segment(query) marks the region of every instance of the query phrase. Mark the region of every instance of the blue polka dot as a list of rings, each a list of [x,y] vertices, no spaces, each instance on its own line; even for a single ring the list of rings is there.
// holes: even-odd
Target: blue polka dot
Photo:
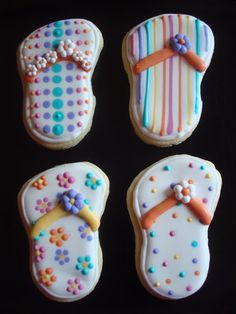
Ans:
[[[156,270],[154,266],[150,267],[150,269],[149,267],[148,272],[152,274],[155,273]]]
[[[191,244],[192,247],[196,248],[198,246],[198,242],[196,241],[192,241]]]
[[[59,64],[55,64],[52,66],[52,70],[54,73],[58,73],[61,72],[62,68],[63,67]]]
[[[72,76],[66,76],[66,82],[69,82],[67,83],[72,82],[73,78]]]
[[[50,119],[51,115],[49,112],[45,112],[47,113],[44,113],[43,117],[45,118],[43,119],[47,119],[45,120]]]
[[[45,42],[44,45],[45,48],[50,48],[50,42]]]
[[[73,119],[75,115],[74,114],[73,112],[69,112],[67,115],[68,120],[69,119]]]
[[[43,128],[43,132],[47,134],[50,132],[50,126],[49,125],[45,125]]]
[[[75,128],[73,125],[68,125],[67,129],[69,132],[73,132]]]
[[[58,28],[56,28],[55,30],[54,28],[53,35],[56,37],[61,37],[63,34],[63,30]]]
[[[44,89],[43,94],[45,95],[49,95],[50,94],[50,90],[48,89]]]
[[[73,63],[67,63],[66,67],[68,71],[69,70],[72,70],[74,67]]]
[[[153,249],[153,253],[156,254],[160,253],[159,252],[159,250],[160,249],[157,248]]]
[[[60,99],[57,99],[53,100],[53,108],[57,109],[61,109],[63,106],[63,101]]]
[[[61,122],[64,118],[64,114],[62,112],[58,111],[54,112],[53,116],[53,120],[56,122]]]
[[[73,35],[71,34],[73,33],[72,29],[67,29],[65,32],[67,36]]]
[[[71,100],[70,100],[67,102],[68,106],[73,106],[74,104],[75,103]]]
[[[149,235],[151,236],[149,237],[155,237],[156,236],[156,232],[154,231],[150,231]]]
[[[61,27],[63,24],[63,22],[61,21],[56,21],[54,24],[55,27]]]
[[[58,87],[55,87],[52,92],[54,93],[52,94],[56,97],[60,97],[63,93],[63,92],[62,88]]]
[[[192,264],[193,262],[194,264],[198,263],[198,259],[197,258],[193,258],[192,260]]]
[[[203,164],[200,168],[201,170],[205,170],[205,166]]]
[[[50,70],[50,68],[48,67],[44,68],[43,71],[44,73],[48,73]]]
[[[67,94],[72,94],[73,92],[73,88],[67,88],[66,90]]]
[[[47,83],[49,82],[50,78],[48,76],[44,76],[43,79],[44,82]]]
[[[46,108],[48,108],[50,106],[50,102],[48,101],[44,101],[43,103],[43,107]]]
[[[64,132],[64,128],[61,124],[58,124],[54,125],[52,130],[54,135],[59,136]]]
[[[65,25],[70,25],[71,23],[71,21],[67,20],[65,21],[64,22]]]
[[[51,31],[48,30],[43,34],[47,37],[51,36]]]

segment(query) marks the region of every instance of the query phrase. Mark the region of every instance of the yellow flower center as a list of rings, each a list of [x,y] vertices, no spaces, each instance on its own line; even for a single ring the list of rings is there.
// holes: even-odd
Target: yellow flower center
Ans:
[[[83,268],[86,268],[87,266],[87,262],[83,262],[82,265]]]
[[[75,203],[75,199],[73,198],[72,199],[71,197],[70,202],[72,205]]]

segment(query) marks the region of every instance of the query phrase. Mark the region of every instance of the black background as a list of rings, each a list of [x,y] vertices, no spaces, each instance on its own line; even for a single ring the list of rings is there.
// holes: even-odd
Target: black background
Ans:
[[[1,170],[0,175],[1,189],[0,232],[0,308],[2,314],[11,310],[35,313],[115,313],[227,313],[236,312],[234,301],[236,290],[236,207],[234,202],[235,176],[235,162],[234,143],[236,118],[235,114],[236,50],[236,1],[220,1],[220,5],[212,1],[145,1],[104,3],[87,1],[63,1],[59,4],[49,0],[36,2],[24,1],[18,4],[11,1],[1,4],[1,94],[0,102],[1,154]],[[193,296],[179,301],[165,301],[153,298],[142,286],[136,274],[134,262],[134,235],[126,204],[126,191],[133,178],[143,169],[162,158],[181,153],[191,154],[212,161],[221,173],[223,180],[222,194],[209,232],[211,259],[209,274],[204,286]],[[111,192],[109,196],[100,231],[100,238],[104,256],[104,264],[100,280],[94,291],[87,297],[79,301],[69,304],[58,303],[47,299],[35,287],[29,274],[28,255],[29,251],[27,238],[18,214],[16,196],[23,183],[34,175],[56,165],[77,161],[89,161],[100,167],[109,177],[111,184]],[[203,111],[199,125],[190,138],[180,145],[169,148],[157,148],[143,143],[134,133],[128,116],[129,83],[121,61],[121,45],[123,37],[132,27],[148,18],[164,13],[180,13],[193,15],[206,22],[213,30],[215,37],[215,52],[202,84]],[[104,47],[93,78],[93,86],[97,101],[92,129],[82,142],[74,148],[64,151],[51,151],[43,148],[30,139],[22,124],[22,90],[17,71],[15,57],[17,45],[34,29],[54,21],[74,17],[82,17],[90,20],[98,26],[104,37]]]

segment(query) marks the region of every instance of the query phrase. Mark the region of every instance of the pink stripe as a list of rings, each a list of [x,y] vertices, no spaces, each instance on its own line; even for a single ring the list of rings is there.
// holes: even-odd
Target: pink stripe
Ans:
[[[135,56],[136,49],[135,42],[135,33],[132,33],[131,38],[131,55],[134,56]]]
[[[173,86],[173,58],[172,56],[169,60],[169,110],[168,121],[167,132],[168,134],[172,134],[173,130],[173,101],[172,103],[173,97],[173,92],[172,94]],[[173,32],[173,18],[170,14],[170,16],[168,16],[169,26],[170,34],[170,38],[174,37]]]

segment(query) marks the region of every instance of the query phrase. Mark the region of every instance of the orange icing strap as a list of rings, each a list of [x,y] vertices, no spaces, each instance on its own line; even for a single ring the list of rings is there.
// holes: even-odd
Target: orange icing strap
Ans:
[[[166,47],[158,51],[151,54],[140,60],[134,65],[133,70],[134,74],[138,74],[144,71],[148,68],[160,63],[171,57],[172,57],[176,54],[180,54],[185,60],[199,72],[203,72],[207,69],[205,63],[194,51],[190,49],[190,45],[189,40],[186,35],[178,34],[173,38],[171,38],[170,43],[170,47]]]
[[[163,201],[152,208],[146,213],[141,217],[141,225],[143,229],[149,229],[159,216],[161,215],[169,209],[176,205],[178,201],[175,194],[172,194],[172,195]],[[189,207],[189,208],[200,220],[204,225],[209,225],[212,219],[211,215],[209,211],[200,199],[194,197],[187,203],[184,204]]]

